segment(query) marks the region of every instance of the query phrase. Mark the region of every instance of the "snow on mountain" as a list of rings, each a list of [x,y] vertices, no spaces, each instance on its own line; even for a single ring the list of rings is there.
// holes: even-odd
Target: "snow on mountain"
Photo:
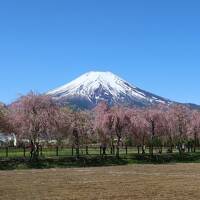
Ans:
[[[95,106],[98,102],[103,101],[107,101],[111,105],[117,104],[134,105],[144,106],[151,105],[157,103],[170,103],[169,100],[150,93],[140,89],[130,84],[116,75],[110,72],[90,72],[85,74],[84,74],[71,82],[56,89],[50,91],[46,94],[53,96],[52,97],[56,100],[64,104],[74,104],[80,107],[91,108]]]

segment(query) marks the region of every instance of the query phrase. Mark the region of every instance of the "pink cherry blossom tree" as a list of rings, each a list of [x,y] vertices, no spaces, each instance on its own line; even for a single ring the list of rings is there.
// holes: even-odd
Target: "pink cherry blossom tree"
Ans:
[[[94,122],[93,127],[95,132],[97,132],[98,138],[101,144],[101,148],[103,149],[103,154],[107,153],[106,152],[107,145],[110,145],[111,147],[111,153],[114,153],[114,143],[113,124],[113,116],[111,111],[109,107],[106,102],[100,102],[94,110]]]
[[[31,159],[37,159],[39,155],[39,148],[40,140],[43,139],[48,140],[48,136],[52,134],[50,133],[55,133],[59,123],[60,110],[49,96],[37,94],[32,92],[31,91],[28,95],[20,97],[17,101],[12,104],[9,109],[10,111],[9,121],[13,128],[14,133],[17,135],[18,140],[29,140],[31,148]]]
[[[164,116],[162,120],[163,128],[164,141],[168,148],[168,152],[171,153],[173,153],[173,149],[175,145],[176,141],[176,123],[177,123],[174,117],[173,110],[169,107],[167,107],[165,111],[164,109]]]
[[[198,141],[200,133],[200,111],[194,110],[193,110],[191,114],[190,129],[190,133],[194,142],[193,143],[193,151],[196,152],[197,141]]]
[[[174,120],[175,126],[175,134],[176,142],[178,146],[178,148],[180,155],[184,150],[185,152],[185,144],[187,143],[189,130],[190,122],[190,116],[191,112],[190,109],[185,106],[181,105],[173,105],[172,107],[171,105],[172,119]]]
[[[117,138],[116,151],[116,156],[119,157],[119,153],[120,145],[124,140],[126,138],[129,128],[130,122],[130,118],[125,107],[120,106],[116,106],[112,108],[113,125],[113,129],[115,134],[116,140]]]
[[[79,157],[80,153],[80,147],[85,145],[86,147],[86,152],[87,150],[89,141],[93,133],[91,119],[92,116],[91,116],[90,112],[84,111],[74,111],[71,113],[70,138],[74,147],[75,147],[76,151],[76,156]]]
[[[57,144],[61,146],[62,145],[65,143],[67,143],[68,138],[69,140],[70,135],[72,116],[72,110],[69,108],[65,106],[61,107],[60,106],[59,114],[56,121],[57,123],[57,128],[55,129],[55,133],[52,134],[53,138],[57,141]],[[58,121],[58,118],[59,116],[59,119]]]
[[[129,109],[128,112],[130,118],[129,129],[129,135],[131,139],[132,137],[133,143],[137,146],[138,150],[138,154],[140,151],[140,145],[142,148],[142,152],[144,155],[146,147],[146,143],[148,136],[147,131],[148,133],[148,124],[146,120],[144,115],[144,111],[143,109],[133,108],[134,109]]]
[[[163,135],[164,131],[164,126],[163,124],[164,120],[163,105],[159,105],[157,106],[151,107],[146,109],[145,116],[145,118],[148,124],[149,132],[148,130],[149,136],[150,152],[153,156],[154,147],[155,145],[159,145],[161,147],[160,152],[162,152],[162,139],[161,139]],[[159,143],[161,144],[158,144]]]

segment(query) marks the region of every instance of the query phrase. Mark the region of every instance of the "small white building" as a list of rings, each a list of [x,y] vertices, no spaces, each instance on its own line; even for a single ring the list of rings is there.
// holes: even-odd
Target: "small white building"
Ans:
[[[17,144],[17,140],[15,134],[11,133],[13,134],[1,133],[0,131],[0,146],[8,144],[12,144],[14,146],[18,145]]]

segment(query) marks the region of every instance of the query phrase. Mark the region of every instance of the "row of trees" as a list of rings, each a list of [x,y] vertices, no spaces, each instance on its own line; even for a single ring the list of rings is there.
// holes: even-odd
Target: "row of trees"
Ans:
[[[93,111],[79,111],[71,109],[67,107],[59,107],[49,96],[39,95],[31,92],[27,95],[23,96],[6,108],[0,105],[0,130],[9,133],[15,133],[17,138],[18,142],[22,143],[26,141],[31,145],[31,156],[34,158],[39,156],[39,147],[41,143],[56,140],[58,145],[64,142],[68,143],[76,148],[76,154],[79,155],[79,150],[81,146],[87,147],[91,144],[100,144],[105,154],[106,147],[110,147],[113,154],[119,155],[119,150],[121,145],[132,145],[142,149],[143,154],[146,152],[146,146],[149,146],[149,151],[152,155],[155,147],[159,148],[160,154],[164,145],[169,148],[168,152],[172,152],[176,146],[181,154],[187,145],[188,151],[195,151],[196,147],[199,143],[200,123],[200,112],[196,110],[192,110],[182,105],[165,105],[161,104],[157,106],[149,108],[131,108],[119,106],[109,107],[105,102],[101,102]]]
[[[99,135],[103,135],[103,140],[104,138],[106,144],[110,144],[112,147],[114,139],[117,139],[116,148],[117,146],[117,155],[119,155],[119,151],[120,143],[123,142],[126,144],[131,144],[138,147],[138,153],[141,146],[142,152],[145,153],[146,147],[147,145],[151,154],[153,154],[154,147],[160,148],[159,152],[162,153],[162,148],[165,146],[169,148],[168,150],[171,154],[173,152],[173,148],[177,147],[181,155],[187,146],[188,151],[196,151],[196,146],[199,145],[200,121],[200,112],[196,110],[192,110],[185,106],[181,105],[165,105],[161,104],[154,107],[144,108],[146,109],[137,108],[115,107],[109,108],[105,103],[101,103],[96,108],[97,112],[95,116],[95,130],[98,130]]]

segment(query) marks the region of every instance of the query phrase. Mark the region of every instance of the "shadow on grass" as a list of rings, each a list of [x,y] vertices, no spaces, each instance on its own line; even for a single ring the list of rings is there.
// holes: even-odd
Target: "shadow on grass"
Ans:
[[[142,155],[137,155],[135,154],[118,158],[114,156],[86,156],[78,158],[78,159],[74,157],[63,157],[57,158],[59,157],[51,158],[41,158],[34,162],[29,161],[29,159],[24,158],[20,158],[0,160],[0,170],[4,170],[25,169],[38,169],[61,168],[84,167],[93,167],[108,166],[112,166],[132,164],[156,164],[179,163],[200,163],[200,154],[198,153],[186,153],[181,155],[177,154],[157,154],[152,156],[148,154]]]
[[[126,159],[122,159],[122,158],[117,159],[116,157],[106,157],[108,156],[100,157],[101,156],[96,157],[92,157],[87,156],[87,157],[74,158],[74,157],[68,158],[70,157],[64,158],[41,158],[36,161],[32,162],[27,159],[9,159],[0,161],[0,170],[5,170],[24,169],[39,169],[58,168],[62,168],[81,167],[91,167],[104,166],[121,165],[125,165],[129,163],[130,162]]]
[[[157,164],[174,163],[200,163],[200,153],[183,153],[180,155],[179,153],[176,153],[172,154],[156,154],[152,156],[153,155],[147,155],[149,154],[143,155],[136,155],[135,158],[140,163],[145,164],[143,163],[152,164]]]

